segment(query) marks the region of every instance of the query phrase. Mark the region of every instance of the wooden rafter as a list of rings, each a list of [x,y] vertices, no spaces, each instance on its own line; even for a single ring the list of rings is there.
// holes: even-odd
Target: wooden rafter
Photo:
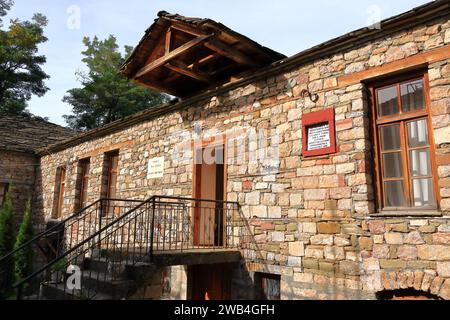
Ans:
[[[257,65],[251,58],[236,49],[231,47],[231,46],[225,44],[214,39],[209,39],[208,41],[204,43],[205,46],[210,49],[217,52],[218,53],[241,64],[247,65],[252,67],[256,67]]]
[[[223,56],[216,52],[205,57],[188,66],[191,69],[199,68],[217,59]]]
[[[149,82],[151,81],[139,81],[135,80],[136,82],[137,83],[152,90],[159,92],[164,92],[171,95],[176,96],[178,96],[178,93],[172,90],[168,87],[163,85],[159,85],[155,83],[155,81]]]
[[[166,55],[170,52],[171,48],[172,29],[170,28],[169,28],[166,33],[165,42],[165,55]]]
[[[180,62],[174,60],[164,66],[174,71],[190,77],[200,81],[207,82],[211,81],[210,77],[205,73],[198,70],[195,71],[191,69],[186,65]]]
[[[136,74],[135,79],[139,78],[153,70],[164,65],[168,63],[175,58],[183,54],[189,50],[200,45],[210,38],[213,35],[206,35],[204,36],[200,36],[184,44],[170,52],[150,63],[139,70]]]

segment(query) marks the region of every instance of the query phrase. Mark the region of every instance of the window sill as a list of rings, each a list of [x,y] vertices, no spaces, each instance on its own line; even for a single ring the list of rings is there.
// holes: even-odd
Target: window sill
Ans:
[[[370,214],[371,217],[409,217],[407,216],[416,217],[439,217],[443,216],[442,212],[435,210],[437,209],[431,210],[406,210],[408,209],[402,210],[390,210],[386,209],[388,210],[383,210],[377,213]]]

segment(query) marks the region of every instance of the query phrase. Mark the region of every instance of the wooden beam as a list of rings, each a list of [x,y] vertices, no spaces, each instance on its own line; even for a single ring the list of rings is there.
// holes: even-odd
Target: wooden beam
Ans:
[[[123,149],[123,148],[132,146],[136,143],[132,140],[128,140],[119,143],[113,144],[115,143],[107,144],[106,146],[98,148],[95,149],[85,153],[78,156],[80,160],[81,159],[92,157],[96,156],[102,153],[102,154],[108,152],[119,149]]]
[[[169,28],[166,33],[165,42],[165,55],[166,55],[170,52],[171,48],[171,43],[172,33],[171,28]]]
[[[168,62],[189,50],[201,44],[213,35],[207,35],[205,36],[201,36],[194,39],[184,44],[165,55],[159,58],[145,66],[138,71],[134,77],[134,79],[139,78],[153,70],[168,63]]]
[[[188,68],[188,66],[180,62],[176,61],[173,61],[169,63],[164,66],[174,71],[190,77],[200,81],[206,82],[210,82],[211,80],[209,76],[203,72],[196,70],[198,71],[192,71],[194,70]]]
[[[218,41],[214,39],[209,39],[204,45],[208,48],[241,64],[247,65],[252,67],[256,67],[258,65],[251,58],[234,48],[230,46]]]
[[[216,52],[203,58],[188,66],[189,69],[193,69],[201,67],[204,65],[209,63],[221,57],[222,57],[222,55]]]
[[[144,82],[140,80],[135,80],[136,83],[143,86],[155,91],[159,92],[163,92],[177,97],[178,95],[178,93],[171,89],[166,86],[159,85],[154,83],[155,82],[147,82],[149,81]]]

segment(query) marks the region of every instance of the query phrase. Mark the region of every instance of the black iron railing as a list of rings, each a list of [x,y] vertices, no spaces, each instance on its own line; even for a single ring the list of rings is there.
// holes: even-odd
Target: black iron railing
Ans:
[[[77,229],[84,234],[76,237],[73,229],[68,231],[77,239],[85,238],[70,246],[62,254],[17,283],[18,298],[39,299],[46,298],[69,299],[120,299],[132,297],[140,284],[127,277],[127,271],[139,264],[151,268],[155,254],[172,254],[177,251],[194,250],[212,250],[232,248],[243,248],[247,240],[242,236],[247,225],[240,212],[239,204],[235,202],[217,201],[165,196],[153,196],[112,220],[103,220],[99,225],[98,231],[93,233],[86,232],[84,227]],[[40,284],[32,290],[34,284]],[[105,216],[100,214],[99,219]]]
[[[25,255],[30,251],[33,256],[33,264],[30,269],[28,274],[23,275],[25,279],[41,267],[60,258],[69,250],[84,241],[88,236],[96,233],[101,227],[101,226],[128,211],[143,201],[137,200],[105,199],[99,199],[88,206],[79,210],[72,215],[65,219],[52,225],[44,231],[39,233],[30,240],[18,248],[6,255],[0,258],[0,284],[2,291],[8,294],[14,293],[14,283],[23,279],[16,279],[14,273],[10,271],[14,268],[14,262],[16,257]],[[33,285],[40,285],[29,282],[27,287],[27,291],[33,291]]]

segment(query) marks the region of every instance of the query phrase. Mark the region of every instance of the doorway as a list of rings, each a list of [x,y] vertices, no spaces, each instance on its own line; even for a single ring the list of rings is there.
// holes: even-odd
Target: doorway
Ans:
[[[196,199],[194,211],[194,246],[222,246],[224,242],[224,234],[225,210],[223,202],[225,199],[225,189],[226,175],[224,161],[225,157],[224,152],[224,144],[212,144],[195,149],[194,178],[194,188],[193,197]]]
[[[227,300],[231,299],[231,280],[232,264],[215,264],[213,265],[198,265],[190,266],[189,270],[191,293],[192,300]]]

